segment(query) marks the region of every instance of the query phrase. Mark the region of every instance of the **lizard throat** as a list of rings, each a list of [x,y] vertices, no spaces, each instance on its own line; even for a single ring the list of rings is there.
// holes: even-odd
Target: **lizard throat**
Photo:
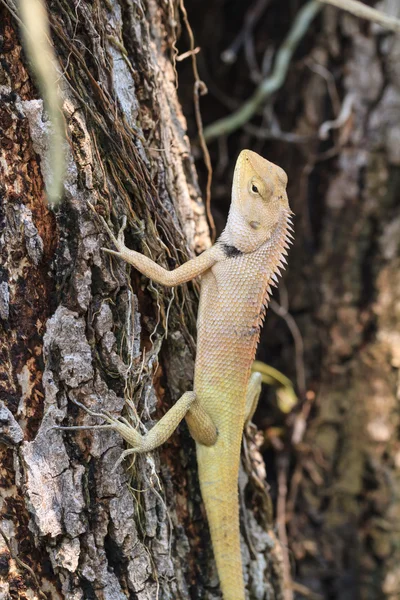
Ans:
[[[221,246],[225,254],[228,258],[236,257],[241,255],[244,253],[243,252],[234,246],[222,242]]]

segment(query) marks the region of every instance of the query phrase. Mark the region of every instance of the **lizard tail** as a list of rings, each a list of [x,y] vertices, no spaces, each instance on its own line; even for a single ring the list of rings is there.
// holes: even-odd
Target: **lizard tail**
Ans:
[[[240,446],[236,458],[233,451],[222,451],[218,443],[212,447],[207,447],[197,444],[197,452],[199,476],[203,501],[205,505],[215,559],[222,592],[223,600],[245,600],[240,544],[239,523],[238,479],[240,452]]]

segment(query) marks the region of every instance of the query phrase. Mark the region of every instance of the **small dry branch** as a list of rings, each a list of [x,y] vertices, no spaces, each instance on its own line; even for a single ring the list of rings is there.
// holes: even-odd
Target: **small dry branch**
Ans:
[[[360,18],[369,20],[378,24],[385,28],[395,32],[400,32],[400,20],[390,16],[380,11],[368,6],[357,0],[318,0],[322,3],[331,5],[349,12],[355,16]]]
[[[315,0],[310,0],[298,13],[287,36],[277,53],[273,70],[270,76],[264,79],[257,88],[254,94],[237,110],[229,116],[219,120],[204,129],[204,136],[207,142],[220,136],[229,134],[241,127],[249,121],[266,100],[282,86],[285,80],[292,57],[302,39],[308,30],[311,23],[321,9],[320,3]]]

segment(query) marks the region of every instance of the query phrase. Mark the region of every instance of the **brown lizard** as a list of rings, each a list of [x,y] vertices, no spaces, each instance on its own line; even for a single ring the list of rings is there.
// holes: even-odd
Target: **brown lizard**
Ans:
[[[215,558],[224,600],[245,600],[240,547],[238,481],[241,442],[244,427],[255,411],[261,387],[261,373],[250,373],[271,288],[286,261],[284,257],[290,244],[291,213],[286,192],[287,176],[282,169],[251,151],[243,150],[237,159],[232,188],[232,201],[225,229],[213,247],[172,271],[168,271],[140,253],[128,249],[124,243],[124,225],[116,238],[104,223],[118,251],[103,249],[131,264],[143,274],[161,285],[175,286],[201,275],[201,289],[198,319],[197,349],[193,391],[187,391],[144,437],[135,428],[108,416],[109,427],[119,432],[131,447],[122,454],[151,451],[166,441],[184,417],[196,444],[200,486],[209,524]]]

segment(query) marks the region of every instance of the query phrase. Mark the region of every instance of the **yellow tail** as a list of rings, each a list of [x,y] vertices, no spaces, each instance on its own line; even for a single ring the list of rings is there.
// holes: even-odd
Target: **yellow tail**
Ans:
[[[205,505],[211,536],[212,544],[224,600],[245,600],[240,543],[239,520],[238,480],[240,453],[240,448],[224,448],[222,441],[217,441],[216,445],[208,448],[197,443],[198,470],[203,501]]]

